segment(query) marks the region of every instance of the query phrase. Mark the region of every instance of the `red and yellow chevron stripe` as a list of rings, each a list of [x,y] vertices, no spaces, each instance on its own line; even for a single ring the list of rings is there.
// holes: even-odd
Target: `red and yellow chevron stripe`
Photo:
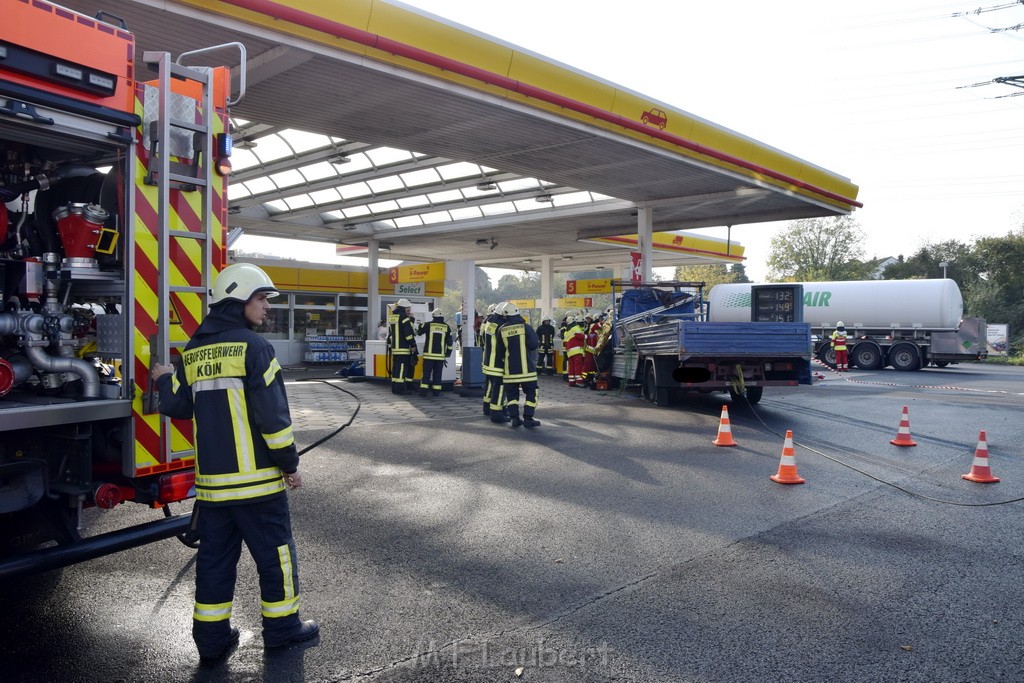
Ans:
[[[213,164],[209,163],[213,193],[211,224],[213,247],[210,254],[204,256],[203,243],[198,239],[170,237],[165,264],[159,261],[159,222],[157,186],[146,185],[148,153],[143,144],[143,126],[136,130],[134,169],[134,218],[131,226],[134,269],[132,274],[133,364],[134,399],[133,403],[134,461],[135,477],[191,467],[195,456],[173,459],[165,451],[161,438],[161,419],[158,414],[144,414],[142,396],[148,389],[152,353],[151,341],[157,333],[158,297],[158,273],[170,278],[171,287],[208,287],[203,279],[204,259],[208,259],[211,279],[224,266],[227,216],[226,180],[212,173]],[[172,293],[169,309],[171,313],[170,341],[184,343],[194,334],[206,310],[205,296],[197,293]],[[202,191],[186,192],[171,188],[169,195],[170,230],[202,234]],[[170,420],[172,452],[191,451],[194,441],[192,421]],[[227,115],[222,101],[211,121],[214,136],[227,130]],[[138,85],[135,95],[136,113],[145,121],[144,86]]]

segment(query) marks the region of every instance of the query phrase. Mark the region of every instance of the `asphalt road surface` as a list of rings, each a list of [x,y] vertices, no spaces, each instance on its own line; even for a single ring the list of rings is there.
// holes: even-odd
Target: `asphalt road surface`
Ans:
[[[1024,498],[1024,368],[966,365],[910,373],[818,370],[826,379],[794,390],[768,389],[757,407],[729,406],[736,448],[714,447],[723,396],[693,395],[666,409],[647,405],[630,392],[573,390],[556,378],[542,378],[538,430],[513,430],[484,421],[477,400],[446,393],[438,398],[396,398],[376,383],[289,383],[299,446],[310,444],[350,418],[358,396],[362,406],[352,426],[303,457],[304,488],[289,494],[300,561],[303,617],[319,620],[323,635],[311,645],[268,654],[261,647],[258,591],[253,563],[243,554],[232,622],[243,630],[239,648],[219,667],[200,666],[190,635],[195,554],[173,539],[0,587],[0,677],[5,681],[310,681],[429,682],[462,681],[641,682],[724,681],[1024,681],[1024,517],[1019,499]],[[158,512],[125,507],[86,516],[89,534],[153,518]],[[801,486],[774,483],[786,429],[793,430]],[[967,482],[980,430],[985,430],[995,485]],[[908,406],[914,448],[893,447],[903,406]]]

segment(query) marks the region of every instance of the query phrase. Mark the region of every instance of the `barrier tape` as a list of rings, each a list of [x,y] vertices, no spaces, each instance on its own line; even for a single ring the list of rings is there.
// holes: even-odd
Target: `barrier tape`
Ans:
[[[814,363],[822,366],[832,372],[848,383],[903,388],[950,390],[988,394],[1020,395],[1024,395],[1024,392],[1012,392],[1004,390],[989,390],[949,385],[908,385],[897,383],[861,380],[853,379],[837,371],[829,365],[818,359],[814,359]]]

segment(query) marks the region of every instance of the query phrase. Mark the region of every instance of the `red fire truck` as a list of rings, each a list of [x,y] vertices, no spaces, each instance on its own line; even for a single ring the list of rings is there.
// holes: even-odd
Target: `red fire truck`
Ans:
[[[226,68],[190,67],[166,53],[147,52],[140,58],[158,74],[154,82],[135,82],[135,38],[121,22],[88,17],[41,0],[0,0],[0,357],[0,578],[58,567],[187,532],[188,514],[170,514],[168,505],[193,496],[194,460],[192,423],[161,417],[148,373],[154,363],[172,359],[195,330],[206,311],[206,293],[215,274],[225,265],[226,186],[230,141],[228,117],[231,72]],[[154,509],[153,521],[90,537],[82,516],[87,507],[115,511],[131,501]]]

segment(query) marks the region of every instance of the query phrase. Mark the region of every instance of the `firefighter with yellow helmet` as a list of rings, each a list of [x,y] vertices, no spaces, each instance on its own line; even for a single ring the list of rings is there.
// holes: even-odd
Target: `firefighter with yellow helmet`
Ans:
[[[202,660],[223,658],[238,642],[239,631],[230,624],[237,567],[243,541],[248,548],[260,574],[264,647],[274,648],[314,638],[320,629],[314,621],[301,621],[296,550],[292,535],[286,488],[296,489],[303,486],[282,373],[271,344],[252,329],[263,323],[270,309],[268,299],[279,293],[265,271],[247,262],[230,265],[218,275],[209,293],[210,310],[181,354],[181,365],[156,364],[151,373],[160,394],[160,411],[171,418],[195,420],[196,502],[200,543],[196,561],[196,583],[192,633]]]

